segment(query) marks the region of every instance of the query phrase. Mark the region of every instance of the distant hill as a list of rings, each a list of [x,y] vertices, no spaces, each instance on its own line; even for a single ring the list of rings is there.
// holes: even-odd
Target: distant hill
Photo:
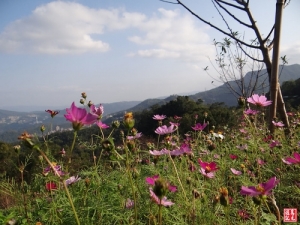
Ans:
[[[209,104],[216,102],[223,102],[229,106],[237,106],[237,97],[231,92],[226,84],[220,86],[207,91],[200,92],[194,95],[188,96],[194,100],[201,99],[206,103]],[[300,78],[300,64],[293,64],[295,65],[284,66],[279,78],[281,85],[284,81],[295,80]],[[258,89],[257,89],[256,93],[267,93],[269,90],[268,80],[268,76],[266,70],[262,70],[259,76],[257,85]],[[254,81],[251,82],[251,78],[252,72],[248,72],[244,78],[246,84],[251,83],[253,86]],[[229,81],[229,84],[236,90],[238,90],[238,84],[234,81]],[[281,71],[282,66],[280,66]]]
[[[45,125],[47,129],[46,132],[51,132],[51,124],[52,126],[52,131],[62,130],[71,128],[71,124],[65,119],[64,115],[66,111],[65,109],[59,110],[61,112],[52,119],[48,113],[44,111],[26,112],[18,112],[0,109],[0,141],[12,142],[17,141],[17,137],[23,132],[26,131],[30,133],[36,133],[41,134],[40,129],[41,125]],[[123,101],[125,102],[105,103],[103,104],[104,108],[104,115],[112,114],[113,113],[122,111],[132,107],[141,102],[137,101]]]
[[[59,130],[71,128],[71,124],[64,119],[65,109],[59,110],[60,112],[53,121],[47,112],[43,111],[31,112],[19,112],[4,110],[0,110],[0,141],[12,142],[17,139],[17,136],[22,132],[26,130],[30,133],[39,133],[40,126],[43,124],[47,127],[49,132],[50,123],[52,125],[52,130]],[[139,101],[133,101],[109,103],[104,103],[104,114],[103,121],[111,122],[113,120],[118,119],[122,119],[125,111],[131,111],[135,112],[144,110],[156,105],[162,105],[172,100],[176,99],[178,95],[172,95],[166,98],[157,98],[147,99],[141,102]],[[220,86],[207,91],[199,92],[195,94],[189,95],[189,98],[196,101],[200,99],[207,104],[211,104],[217,102],[223,102],[229,106],[237,106],[237,96],[231,93],[226,84]],[[280,76],[280,81],[281,85],[284,81],[297,80],[300,76],[300,64],[295,64],[293,65],[285,66]],[[262,70],[259,75],[257,86],[260,89],[255,93],[265,93],[269,90],[266,70]],[[251,83],[251,71],[244,76],[245,83]],[[229,81],[229,84],[234,88],[238,88],[236,81]]]

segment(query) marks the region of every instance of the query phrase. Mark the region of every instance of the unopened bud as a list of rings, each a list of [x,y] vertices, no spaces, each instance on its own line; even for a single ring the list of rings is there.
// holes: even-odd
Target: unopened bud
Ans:
[[[81,95],[82,98],[85,99],[87,98],[87,96],[85,92],[82,92]]]
[[[40,128],[40,131],[43,133],[46,129],[44,125],[43,124]]]
[[[87,107],[91,107],[94,103],[91,101],[89,101],[87,105],[89,106]]]

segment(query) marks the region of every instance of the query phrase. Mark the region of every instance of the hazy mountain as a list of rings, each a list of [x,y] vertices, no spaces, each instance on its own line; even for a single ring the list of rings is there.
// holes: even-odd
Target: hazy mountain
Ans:
[[[52,127],[52,131],[57,130],[67,129],[71,128],[71,125],[64,117],[66,107],[61,110],[59,114],[53,119],[44,110],[32,112],[19,112],[8,110],[0,110],[0,141],[12,142],[17,140],[17,136],[22,132],[26,130],[30,133],[40,133],[40,128],[42,124],[46,126],[47,131],[51,131],[51,125]],[[166,98],[159,98],[147,99],[141,102],[139,101],[133,101],[109,103],[104,103],[104,114],[103,121],[107,120],[110,121],[114,119],[121,119],[124,114],[124,111],[139,111],[147,109],[156,104],[161,105],[177,98],[178,95],[172,95]],[[226,84],[220,86],[207,91],[203,91],[189,96],[192,99],[196,101],[201,98],[205,103],[210,104],[216,102],[223,102],[229,106],[237,106],[237,98],[228,88]],[[281,85],[285,81],[300,79],[300,64],[293,64],[295,65],[285,66],[280,76],[280,81]],[[260,89],[254,93],[266,93],[268,90],[267,74],[264,69],[260,74],[257,85]],[[246,84],[253,82],[251,80],[252,72],[248,72],[244,78]],[[230,81],[229,83],[233,88],[238,89],[238,81]]]
[[[207,91],[200,92],[194,95],[192,95],[189,97],[195,100],[200,98],[206,103],[208,104],[216,102],[223,102],[229,106],[237,106],[237,97],[230,90],[226,84],[220,86]],[[284,81],[295,80],[300,78],[300,65],[295,63],[294,65],[284,66],[279,78],[281,85]],[[257,86],[257,91],[254,93],[267,93],[269,90],[268,79],[268,75],[266,70],[262,70],[259,75]],[[248,72],[244,78],[244,83],[253,85],[255,80],[251,80],[252,72]],[[237,81],[231,81],[227,82],[234,88],[232,89],[238,90],[238,84],[239,80]],[[280,66],[281,71],[282,66]]]

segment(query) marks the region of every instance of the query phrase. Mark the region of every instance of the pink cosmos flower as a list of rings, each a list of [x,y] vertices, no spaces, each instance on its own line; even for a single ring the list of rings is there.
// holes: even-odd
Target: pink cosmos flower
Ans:
[[[233,160],[237,159],[239,157],[237,155],[231,154],[228,156]]]
[[[99,105],[99,107],[96,107],[94,104],[90,106],[90,113],[94,114],[98,116],[98,118],[99,120],[102,116],[104,112],[104,108],[102,104]]]
[[[77,182],[80,180],[81,180],[81,178],[77,176],[75,177],[76,176],[72,176],[65,181],[65,182],[67,186]]]
[[[96,115],[89,113],[84,109],[76,107],[74,101],[71,106],[71,108],[67,108],[66,110],[67,114],[64,115],[66,119],[72,122],[73,128],[76,131],[80,130],[84,125],[88,125],[92,124],[96,122],[98,117]]]
[[[272,140],[270,144],[269,143],[270,148],[272,148],[276,147],[281,146],[281,143],[277,140]]]
[[[166,118],[166,115],[154,115],[153,118],[154,120],[158,120],[161,121]]]
[[[272,190],[279,182],[276,177],[272,177],[271,179],[264,183],[259,184],[256,186],[248,186],[250,187],[242,186],[241,189],[240,194],[244,195],[255,196],[263,196],[270,195],[272,192]]]
[[[155,181],[159,179],[159,175],[155,175],[151,177],[148,177],[145,179],[147,184],[151,185],[152,186],[156,185],[155,184]],[[172,185],[169,183],[167,183],[168,187],[168,190],[171,192],[176,192],[177,190],[177,186]]]
[[[214,162],[204,162],[200,160],[202,159],[199,159],[198,162],[201,168],[200,169],[200,173],[209,178],[213,178],[215,175],[215,171],[218,170],[217,164]]]
[[[267,163],[263,160],[259,159],[258,159],[257,160],[258,165],[262,166],[263,165]]]
[[[243,112],[247,115],[255,115],[259,113],[259,111],[250,109],[248,109]]]
[[[194,127],[192,127],[193,130],[198,131],[203,131],[207,125],[207,123],[203,123],[203,125],[200,124],[202,123],[197,123],[197,125],[196,123]]]
[[[300,154],[296,152],[293,153],[294,158],[290,157],[288,157],[284,159],[282,159],[283,162],[289,165],[294,164],[300,164]]]
[[[275,125],[273,126],[280,127],[284,127],[285,125],[281,122],[277,122],[273,121],[271,122]]]
[[[250,103],[260,107],[264,107],[272,104],[272,101],[268,101],[266,97],[264,95],[260,96],[257,94],[253,94],[251,97],[247,98],[247,101]]]
[[[241,133],[246,134],[249,132],[243,128],[241,129],[239,129]]]
[[[96,123],[97,126],[102,129],[106,129],[110,127],[108,125],[103,123],[102,121],[98,120]]]
[[[127,136],[127,139],[130,140],[137,139],[141,137],[142,135],[141,131],[140,133],[138,133],[134,136]]]
[[[59,112],[60,111],[56,111],[48,109],[49,110],[45,110],[45,112],[48,112],[52,118],[58,114]]]
[[[175,131],[176,131],[177,128],[173,125],[171,125],[168,127],[165,125],[158,127],[155,131],[156,134],[162,135],[172,133]]]
[[[45,168],[43,172],[44,176],[47,176],[51,171],[55,173],[53,174],[61,176],[66,175],[64,174],[66,173],[61,170],[62,169],[60,165],[56,165],[56,163],[52,163],[55,170],[55,171],[52,170],[52,167],[49,166]]]
[[[155,194],[151,188],[149,189],[150,191],[150,196],[153,202],[154,201],[156,204],[161,205],[166,207],[176,204],[172,202],[166,199],[168,198],[164,197],[161,199],[158,198]]]
[[[242,174],[242,172],[237,170],[233,168],[230,168],[230,169],[233,174],[238,176]]]
[[[178,127],[180,124],[180,123],[169,122],[170,124]]]
[[[127,199],[125,203],[125,207],[128,209],[133,208],[134,204],[134,201],[128,198]]]
[[[169,155],[177,156],[185,154],[189,155],[193,152],[192,151],[187,144],[182,144],[179,149],[178,147],[177,149],[171,151],[166,149],[165,148],[159,151],[157,150],[149,150],[149,153],[152,155],[160,156],[161,155],[166,155],[171,154]]]

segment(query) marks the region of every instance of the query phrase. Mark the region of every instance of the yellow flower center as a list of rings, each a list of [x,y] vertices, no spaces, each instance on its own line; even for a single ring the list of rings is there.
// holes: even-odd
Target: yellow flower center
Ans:
[[[257,191],[263,193],[265,192],[265,190],[261,185],[257,185],[256,188]]]

